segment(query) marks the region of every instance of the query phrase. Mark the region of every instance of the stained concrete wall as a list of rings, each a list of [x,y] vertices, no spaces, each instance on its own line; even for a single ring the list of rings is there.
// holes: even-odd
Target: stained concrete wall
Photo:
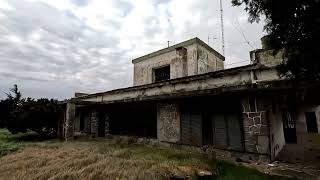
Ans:
[[[140,85],[147,84],[154,82],[153,77],[153,69],[165,66],[170,64],[170,79],[171,79],[200,74],[220,70],[224,68],[224,59],[214,53],[210,51],[199,43],[195,43],[182,47],[186,49],[186,60],[181,55],[181,51],[173,49],[174,50],[148,58],[138,62],[134,63],[134,86]]]
[[[172,102],[168,103],[159,103],[157,106],[157,140],[165,142],[176,143],[180,141],[180,119],[179,104],[177,103]]]
[[[276,66],[282,63],[285,59],[286,50],[285,49],[275,50],[271,49],[266,50],[262,49],[258,49],[250,52],[250,57],[252,62],[261,64],[265,66],[270,67]]]
[[[200,92],[198,91],[207,90],[214,91],[214,89],[230,87],[237,87],[243,85],[252,83],[251,75],[251,71],[237,71],[237,72],[226,74],[223,76],[216,76],[210,77],[209,75],[201,77],[197,77],[191,78],[182,82],[178,80],[174,81],[160,83],[147,85],[146,87],[134,87],[122,90],[108,92],[101,95],[97,95],[80,98],[84,101],[105,102],[121,101],[133,99],[142,99],[150,97],[159,96],[166,96],[168,95],[173,96],[177,93]],[[262,76],[259,80],[263,80]]]
[[[266,104],[269,110],[268,115],[270,123],[270,139],[271,147],[270,145],[271,151],[271,159],[273,159],[277,157],[277,156],[281,151],[285,144],[285,140],[284,136],[283,127],[282,114],[281,109],[286,108],[287,108],[286,104],[282,101],[283,97],[279,96],[270,96],[265,98],[267,103]]]
[[[197,74],[201,74],[209,72],[211,72],[224,69],[224,61],[221,60],[221,59],[204,47],[200,45],[199,44],[197,54],[198,52],[198,67]]]

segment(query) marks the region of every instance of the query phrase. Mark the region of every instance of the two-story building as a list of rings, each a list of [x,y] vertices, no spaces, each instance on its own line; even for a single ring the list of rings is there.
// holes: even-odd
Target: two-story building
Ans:
[[[60,135],[66,138],[82,135],[89,135],[97,137],[103,137],[113,135],[123,135],[150,138],[156,141],[161,145],[174,146],[205,147],[220,151],[226,152],[231,156],[239,156],[251,159],[275,159],[281,157],[288,159],[293,157],[305,160],[316,158],[316,152],[320,152],[320,145],[316,143],[319,138],[320,126],[320,119],[319,96],[315,96],[316,92],[320,89],[318,84],[312,82],[304,83],[280,77],[275,66],[284,60],[283,50],[277,51],[265,49],[251,51],[251,64],[245,66],[228,69],[224,69],[224,57],[199,39],[195,38],[132,60],[134,67],[134,86],[130,87],[92,94],[79,94],[67,102],[64,120],[60,124]],[[286,157],[284,152],[292,152],[296,152],[296,156]],[[314,150],[308,156],[302,155],[307,153],[308,149]]]

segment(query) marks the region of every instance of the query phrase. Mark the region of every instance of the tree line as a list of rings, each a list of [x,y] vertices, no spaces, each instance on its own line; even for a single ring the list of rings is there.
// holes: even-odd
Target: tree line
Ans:
[[[40,99],[34,99],[29,97],[23,98],[21,93],[19,90],[17,85],[14,86],[9,93],[6,93],[6,98],[1,100],[0,101],[0,128],[7,128],[13,135],[20,132],[25,133],[29,130],[33,131],[43,136],[56,136],[58,127],[58,120],[63,117],[63,111],[62,107],[59,103],[58,100],[42,98]]]

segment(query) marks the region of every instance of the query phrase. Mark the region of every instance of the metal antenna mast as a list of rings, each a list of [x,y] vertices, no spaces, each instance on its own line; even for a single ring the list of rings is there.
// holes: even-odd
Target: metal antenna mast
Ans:
[[[221,26],[222,40],[222,46],[223,56],[225,56],[225,47],[224,32],[224,28],[223,15],[223,11],[222,0],[220,0],[220,11],[221,15],[220,13],[221,19]]]

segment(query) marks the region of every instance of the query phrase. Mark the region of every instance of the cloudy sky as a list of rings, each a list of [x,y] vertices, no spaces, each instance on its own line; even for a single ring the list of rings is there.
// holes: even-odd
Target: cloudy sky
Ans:
[[[18,84],[24,96],[55,98],[62,99],[71,97],[75,91],[93,93],[118,88],[132,86],[132,79],[133,67],[131,63],[132,59],[162,48],[166,48],[168,39],[172,45],[197,36],[204,41],[210,36],[210,45],[221,53],[221,38],[219,0],[85,0],[0,0],[0,98],[4,97],[13,84]],[[247,22],[247,15],[243,8],[231,6],[230,0],[223,0],[225,23],[226,67],[237,66],[244,64],[249,60],[249,51],[260,47],[260,38],[263,34],[263,24],[251,24]]]

